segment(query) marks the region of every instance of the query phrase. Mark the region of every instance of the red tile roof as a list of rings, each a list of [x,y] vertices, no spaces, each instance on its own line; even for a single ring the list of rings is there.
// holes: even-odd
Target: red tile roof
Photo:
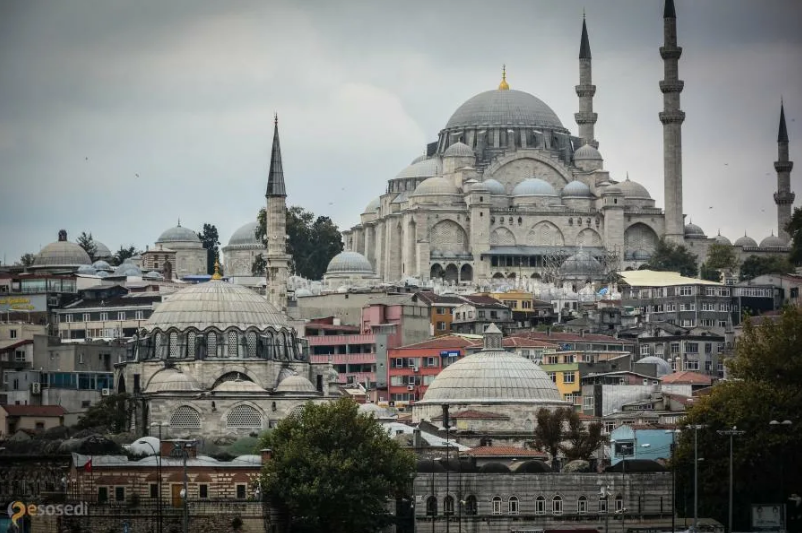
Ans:
[[[665,376],[661,379],[664,384],[668,383],[700,385],[710,386],[712,382],[711,377],[691,371],[680,371]]]
[[[549,333],[545,332],[532,331],[530,332],[518,332],[517,335],[550,342],[605,342],[615,344],[633,344],[634,341],[612,337],[612,336],[597,334],[586,334],[583,336],[579,334],[563,332],[553,332]]]
[[[450,295],[439,295],[429,291],[422,291],[415,294],[422,300],[431,304],[454,304],[458,305],[466,302],[458,296]]]
[[[54,405],[32,406],[34,405],[0,405],[1,408],[4,409],[9,416],[28,416],[51,417],[59,417],[64,415],[68,412],[62,406]]]
[[[473,410],[466,410],[449,415],[451,419],[457,419],[488,420],[509,420],[509,416],[502,414],[490,412],[484,412]],[[442,415],[439,415],[433,418],[434,421],[442,420]]]
[[[512,336],[503,338],[503,346],[508,348],[523,347],[550,348],[559,348],[559,344],[554,342],[548,342],[543,340],[530,338],[528,337],[515,335],[517,336]],[[483,340],[479,339],[472,340],[472,347],[481,346],[483,345]]]
[[[444,335],[417,343],[395,348],[396,350],[401,349],[436,349],[463,348],[469,346],[473,346],[475,341],[458,335]]]
[[[508,308],[503,303],[495,298],[489,296],[481,295],[467,295],[462,297],[469,302],[477,305],[492,306],[503,308]]]
[[[548,458],[545,453],[535,450],[519,448],[508,446],[483,446],[470,449],[465,453],[478,457],[517,457]]]
[[[663,393],[665,397],[673,400],[686,406],[693,405],[694,401],[692,397],[690,397],[683,395],[671,393]]]

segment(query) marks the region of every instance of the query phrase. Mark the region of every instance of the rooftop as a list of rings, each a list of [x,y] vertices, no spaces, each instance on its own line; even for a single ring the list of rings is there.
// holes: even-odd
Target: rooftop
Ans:
[[[713,282],[700,279],[686,277],[674,272],[669,272],[646,270],[636,270],[634,271],[624,271],[618,273],[621,277],[624,283],[632,287],[664,287],[684,285],[697,285],[724,286],[722,283]]]
[[[468,450],[467,454],[477,457],[517,457],[540,458],[548,458],[545,453],[535,450],[512,447],[513,446],[482,446]]]
[[[450,419],[473,420],[509,420],[509,416],[504,414],[472,410],[466,410],[451,414],[450,415]],[[442,415],[438,415],[431,420],[436,421],[440,421],[444,418]]]
[[[661,379],[663,384],[669,384],[673,383],[682,384],[703,385],[707,386],[711,385],[712,379],[708,376],[690,371],[682,371],[674,373],[665,376]]]
[[[43,405],[39,406],[29,405],[0,405],[1,408],[10,416],[25,416],[48,417],[58,417],[63,416],[67,413],[66,409],[61,406],[55,405]]]

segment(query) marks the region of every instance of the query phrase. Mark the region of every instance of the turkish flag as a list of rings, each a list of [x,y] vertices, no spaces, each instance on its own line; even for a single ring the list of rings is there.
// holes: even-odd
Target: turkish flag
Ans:
[[[92,459],[90,456],[90,459],[85,463],[84,467],[84,471],[87,472],[91,472],[92,470]]]

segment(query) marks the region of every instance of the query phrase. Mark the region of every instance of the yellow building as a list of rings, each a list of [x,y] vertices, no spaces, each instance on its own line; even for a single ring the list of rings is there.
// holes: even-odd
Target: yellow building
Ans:
[[[573,351],[571,352],[560,352],[544,354],[543,362],[540,366],[542,370],[546,372],[555,384],[564,400],[572,402],[577,410],[581,407],[581,390],[578,365],[581,355]]]
[[[512,291],[500,293],[483,293],[498,300],[511,309],[514,320],[522,327],[531,326],[535,326],[542,323],[552,323],[555,316],[553,307],[550,302],[535,299],[531,292],[521,291]]]

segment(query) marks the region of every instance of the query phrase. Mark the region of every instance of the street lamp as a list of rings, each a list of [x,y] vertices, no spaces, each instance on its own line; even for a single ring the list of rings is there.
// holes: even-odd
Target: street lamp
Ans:
[[[694,431],[694,508],[693,531],[694,533],[698,532],[697,524],[698,526],[698,465],[699,461],[698,454],[698,430],[706,427],[707,426],[696,424],[698,425],[692,425],[686,426]]]
[[[158,533],[162,533],[163,524],[162,523],[162,516],[163,518],[161,497],[162,491],[162,483],[161,460],[161,456],[160,449],[158,453],[151,443],[143,439],[141,442],[150,447],[156,457],[157,463],[157,473],[158,481],[157,479],[158,488],[157,511],[157,527]],[[160,442],[160,448],[161,446],[161,440]]]
[[[671,503],[672,521],[672,533],[675,533],[675,522],[676,514],[675,510],[676,496],[675,492],[676,484],[676,472],[675,449],[676,444],[675,439],[680,430],[675,429],[665,431],[666,434],[671,434],[672,438],[671,449],[671,459],[672,481],[672,499]]]
[[[718,430],[717,433],[723,435],[729,436],[730,443],[729,458],[729,496],[728,519],[728,533],[732,533],[733,499],[733,441],[735,436],[743,435],[746,431],[738,430],[734,425],[731,430]]]

